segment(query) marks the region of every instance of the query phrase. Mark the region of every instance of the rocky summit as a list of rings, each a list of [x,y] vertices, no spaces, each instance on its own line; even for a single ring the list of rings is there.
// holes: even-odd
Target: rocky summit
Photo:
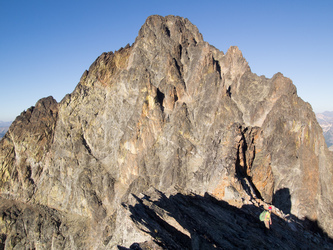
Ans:
[[[291,80],[278,73],[270,79],[253,73],[239,49],[233,46],[225,53],[210,45],[188,19],[172,16],[150,16],[143,25],[134,43],[114,52],[102,53],[83,75],[75,89],[58,103],[51,97],[41,99],[32,107],[18,116],[0,142],[0,248],[7,249],[215,249],[255,248],[259,249],[332,248],[333,226],[333,176],[332,155],[328,150],[320,127],[310,105],[297,96],[296,89]],[[259,214],[270,205],[273,207],[271,230],[267,230],[259,218]]]

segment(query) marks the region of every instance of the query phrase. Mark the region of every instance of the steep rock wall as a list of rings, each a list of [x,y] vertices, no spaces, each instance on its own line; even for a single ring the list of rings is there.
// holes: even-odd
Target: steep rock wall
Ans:
[[[291,80],[278,73],[270,79],[253,74],[238,47],[231,47],[225,54],[204,41],[197,28],[186,19],[172,16],[150,16],[142,27],[134,44],[115,52],[103,53],[82,76],[77,87],[58,104],[45,105],[45,114],[37,119],[38,124],[44,124],[39,131],[22,133],[20,139],[10,139],[16,130],[26,131],[17,124],[28,115],[23,113],[13,124],[9,132],[1,142],[1,179],[0,186],[2,196],[49,207],[53,209],[86,217],[97,223],[88,234],[92,239],[97,237],[105,245],[126,241],[124,231],[118,228],[131,227],[129,222],[123,223],[124,215],[128,216],[121,205],[130,201],[131,194],[138,195],[152,186],[168,195],[178,192],[192,192],[202,196],[206,193],[240,207],[248,200],[261,199],[299,217],[318,221],[320,225],[329,235],[333,236],[332,221],[332,164],[321,130],[309,105],[300,99]],[[17,149],[26,143],[37,146],[34,151],[24,150],[24,166],[29,162],[29,168],[22,167],[23,154]],[[289,198],[290,206],[286,207],[282,201]],[[44,101],[40,101],[34,110]]]

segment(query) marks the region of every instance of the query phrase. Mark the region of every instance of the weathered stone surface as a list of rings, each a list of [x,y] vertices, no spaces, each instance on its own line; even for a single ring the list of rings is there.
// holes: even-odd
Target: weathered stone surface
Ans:
[[[35,107],[31,107],[26,111],[22,112],[11,125],[4,138],[0,142],[0,148],[1,152],[0,157],[0,185],[2,195],[7,195],[24,200],[29,200],[35,192],[37,179],[38,181],[45,165],[44,161],[53,141],[54,131],[56,125],[58,110],[58,103],[51,97],[41,99],[37,102]]]
[[[148,247],[201,248],[219,246],[238,247],[234,241],[227,243],[211,234],[209,227],[200,228],[201,218],[210,213],[212,223],[215,219],[220,223],[213,226],[219,231],[227,230],[222,226],[225,222],[216,211],[235,217],[246,204],[251,205],[250,213],[258,214],[258,207],[274,203],[279,222],[289,212],[301,223],[306,220],[315,221],[323,231],[333,237],[332,221],[333,217],[332,162],[320,128],[309,104],[305,103],[297,96],[296,89],[291,80],[278,73],[270,79],[253,74],[238,47],[231,47],[225,54],[204,41],[197,28],[186,19],[172,16],[150,16],[142,27],[134,44],[115,52],[103,53],[82,76],[77,87],[58,104],[50,98],[42,99],[35,107],[18,117],[0,144],[0,184],[1,196],[19,202],[29,202],[40,209],[44,207],[60,214],[70,213],[85,221],[89,232],[88,241],[81,236],[82,243],[70,243],[77,248],[84,246],[96,248],[136,247],[133,243]],[[188,227],[183,226],[189,219],[167,215],[168,212],[183,208],[175,206],[177,202],[184,203],[189,209],[185,214],[198,215],[198,221]],[[245,229],[248,223],[252,226],[258,223],[256,215],[231,226],[232,230],[225,234],[231,237]],[[298,229],[289,239],[290,244],[297,245],[302,232]],[[158,233],[153,232],[155,223],[169,225]],[[263,229],[258,227],[253,237],[262,238]],[[197,202],[207,202],[207,212],[201,214],[202,207]],[[70,230],[63,234],[63,245],[72,234]],[[142,194],[158,196],[155,200],[143,199]],[[216,202],[210,203],[212,199],[224,200],[230,204]],[[277,231],[285,237],[290,237],[281,228]],[[238,235],[237,240],[244,240],[239,246],[245,246],[246,240]],[[156,204],[158,199],[168,205]],[[66,224],[66,217],[59,221]],[[194,200],[187,194],[195,194]],[[159,189],[159,194],[150,190]],[[7,235],[6,244],[10,244]]]
[[[92,245],[88,242],[89,237],[89,230],[88,221],[86,218],[71,214],[62,213],[44,206],[30,205],[12,201],[0,198],[0,233],[2,240],[0,244],[7,249],[68,249],[79,248],[83,249]]]
[[[258,225],[258,218],[262,210],[254,205],[244,205],[239,209],[230,205],[226,202],[217,200],[211,196],[207,194],[200,196],[193,194],[184,195],[179,193],[168,197],[156,190],[148,190],[146,194],[136,198],[136,204],[127,206],[132,214],[132,218],[139,228],[151,235],[155,240],[155,245],[151,242],[135,242],[130,249],[141,249],[136,247],[140,247],[143,249],[157,249],[266,249],[270,248],[279,249],[330,249],[333,245],[331,241],[323,240],[322,236],[310,232],[299,225],[300,221],[291,218],[283,219],[273,213],[272,218],[273,223],[271,230],[267,230],[263,223]]]

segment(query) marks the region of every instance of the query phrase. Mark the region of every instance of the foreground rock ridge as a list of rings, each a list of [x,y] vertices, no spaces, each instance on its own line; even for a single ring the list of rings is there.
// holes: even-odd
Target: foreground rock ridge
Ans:
[[[332,158],[310,105],[297,96],[296,89],[291,80],[278,73],[270,79],[254,74],[238,47],[230,47],[225,54],[204,41],[196,26],[186,19],[173,16],[150,16],[143,25],[134,43],[114,52],[102,53],[82,76],[74,91],[58,103],[51,97],[40,99],[36,105],[18,116],[0,142],[0,248],[73,249],[196,249],[269,248],[333,248],[329,238],[333,236],[333,177]],[[267,231],[257,217],[268,204],[273,204],[273,225],[271,231]]]

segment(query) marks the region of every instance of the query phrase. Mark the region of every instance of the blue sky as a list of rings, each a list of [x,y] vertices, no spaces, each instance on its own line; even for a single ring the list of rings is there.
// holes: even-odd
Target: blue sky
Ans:
[[[311,104],[315,112],[333,111],[333,103],[332,99],[333,87],[332,73],[333,69],[333,1],[329,0],[310,1],[306,0],[254,1],[247,0],[219,1],[181,1],[150,1],[62,0],[0,0],[0,121],[11,121],[24,110],[34,105],[41,98],[51,95],[58,101],[73,91],[83,73],[102,52],[114,51],[133,43],[141,26],[149,15],[158,14],[163,16],[171,14],[186,17],[197,26],[207,42],[224,52],[231,46],[235,45],[239,47],[254,73],[270,77],[279,72],[292,79],[297,88],[299,97]]]

